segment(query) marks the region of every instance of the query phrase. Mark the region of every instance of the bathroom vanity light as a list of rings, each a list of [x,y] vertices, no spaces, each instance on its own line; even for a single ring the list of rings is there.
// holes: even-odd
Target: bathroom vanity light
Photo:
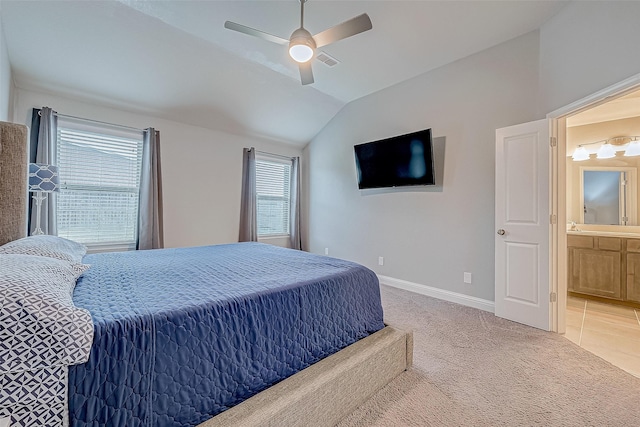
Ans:
[[[589,154],[587,150],[582,146],[578,146],[573,155],[572,158],[575,161],[581,161],[588,160],[589,158]]]
[[[633,156],[640,156],[640,136],[620,136],[604,140],[581,144],[579,144],[572,157],[573,161],[581,161],[588,160],[590,155],[585,146],[597,144],[602,144],[597,151],[596,159],[606,159],[615,157],[617,151],[625,151],[624,156],[628,157]]]
[[[636,156],[640,155],[640,142],[636,139],[633,140],[633,141],[629,143],[629,145],[625,151],[624,157],[625,156]]]
[[[615,157],[615,150],[612,145],[607,142],[606,142],[598,149],[596,158],[601,159],[606,159]]]

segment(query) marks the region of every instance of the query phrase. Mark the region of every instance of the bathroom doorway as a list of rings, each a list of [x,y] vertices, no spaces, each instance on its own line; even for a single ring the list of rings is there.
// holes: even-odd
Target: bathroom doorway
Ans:
[[[613,98],[597,102],[556,117],[559,146],[557,164],[558,207],[557,270],[559,301],[567,300],[558,306],[558,329],[569,340],[634,375],[640,377],[640,230],[637,203],[640,196],[636,177],[640,168],[640,87],[636,84],[623,89]]]

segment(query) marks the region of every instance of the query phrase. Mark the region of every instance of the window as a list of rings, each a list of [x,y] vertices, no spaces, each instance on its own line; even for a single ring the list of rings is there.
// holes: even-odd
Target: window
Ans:
[[[74,119],[59,117],[58,122],[57,147],[57,164],[59,168],[61,185],[56,208],[58,232],[59,236],[82,243],[94,249],[100,247],[126,249],[135,249],[137,239],[139,194],[141,170],[143,133],[139,131],[124,129],[120,127]]]
[[[274,160],[256,159],[257,223],[258,237],[280,236],[289,235],[290,203],[291,162],[281,162]]]

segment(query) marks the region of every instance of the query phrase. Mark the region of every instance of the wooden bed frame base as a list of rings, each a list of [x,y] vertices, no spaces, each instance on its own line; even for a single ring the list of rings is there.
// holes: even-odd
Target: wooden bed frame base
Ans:
[[[398,375],[412,365],[413,349],[413,332],[404,332],[387,325],[385,328],[328,357],[211,419],[197,427],[222,427],[241,426],[245,427],[284,426],[301,426],[310,427],[333,426],[355,409]]]

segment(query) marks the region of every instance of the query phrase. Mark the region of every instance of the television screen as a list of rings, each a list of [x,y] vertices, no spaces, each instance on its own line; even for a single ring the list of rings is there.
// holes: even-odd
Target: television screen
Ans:
[[[422,185],[435,185],[435,180],[431,128],[421,131],[377,141],[356,145],[354,147],[359,189]]]

